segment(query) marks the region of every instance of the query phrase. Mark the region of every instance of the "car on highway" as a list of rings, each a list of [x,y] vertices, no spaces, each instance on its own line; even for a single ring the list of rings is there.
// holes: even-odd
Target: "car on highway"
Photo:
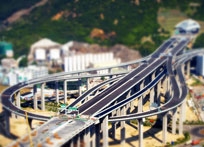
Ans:
[[[28,100],[26,101],[31,100],[33,99],[33,92],[27,92],[22,94],[21,94],[20,98],[22,99],[20,100]]]

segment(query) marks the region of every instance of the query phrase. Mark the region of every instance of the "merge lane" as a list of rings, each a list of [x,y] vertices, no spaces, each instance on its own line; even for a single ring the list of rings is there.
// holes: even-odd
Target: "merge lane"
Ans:
[[[183,101],[187,93],[185,86],[185,84],[181,85],[182,91],[181,89],[182,94],[181,97],[179,97],[180,93],[179,88],[177,82],[175,78],[175,76],[170,76],[171,82],[172,82],[172,86],[174,90],[174,94],[172,99],[166,104],[162,106],[161,106],[160,110],[156,109],[150,111],[139,113],[132,114],[124,116],[114,117],[111,118],[114,120],[119,120],[124,119],[122,120],[134,119],[132,118],[136,119],[141,118],[145,116],[151,116],[156,114],[157,113],[161,113],[160,111],[166,112],[167,110],[175,107]],[[175,53],[179,51],[179,49],[180,49],[184,47],[188,41],[189,40],[182,40],[179,45],[171,52]],[[167,66],[168,71],[170,75],[174,75],[172,69],[172,64],[171,66],[172,58],[173,57],[169,57],[168,63]],[[179,78],[181,83],[184,82],[181,80],[184,80],[180,67],[178,67],[177,70],[179,74]]]
[[[157,52],[153,53],[154,54],[150,57],[155,58],[159,57],[160,54],[164,52],[165,52],[166,48],[166,46],[165,48],[163,43],[156,51]],[[174,38],[170,38],[165,44],[165,45],[170,47],[170,45],[171,45],[178,39]]]
[[[105,97],[109,94],[116,90],[118,86],[119,87],[123,84],[129,80],[127,79],[129,79],[135,75],[147,66],[148,65],[144,65],[144,64],[140,66],[135,70],[133,71],[129,74],[125,76],[116,83],[114,84],[110,87],[104,90],[104,92],[99,94],[95,97],[90,100],[78,108],[79,110],[79,112],[83,112],[84,111],[88,108],[94,104],[95,104],[101,99]]]
[[[79,97],[72,103],[67,107],[72,107],[76,105],[78,103],[83,100],[92,92],[93,92],[101,87],[106,84],[106,83],[115,81],[119,78],[122,78],[120,77],[117,77],[113,78],[109,80],[107,80],[99,84],[98,84],[92,88],[88,90]]]
[[[79,107],[79,112],[81,112],[85,110],[90,106],[92,106],[92,105],[97,103],[98,101],[99,100],[106,96],[107,94],[111,93],[121,85],[129,79],[136,75],[137,74],[142,70],[147,67],[146,63],[144,66],[144,64],[142,65],[137,68],[132,72],[130,73],[122,79],[115,84],[110,87],[104,91],[105,92],[100,94],[96,97],[98,98],[93,98],[88,102]],[[170,39],[162,44],[159,48],[161,49],[159,50],[163,50],[168,48],[175,40],[175,38],[171,39],[173,38]],[[153,59],[148,60],[149,63],[151,63],[155,60]]]
[[[123,92],[124,92],[130,88],[145,77],[148,73],[150,73],[151,70],[152,72],[152,68],[155,68],[159,66],[164,63],[165,63],[166,60],[162,59],[159,59],[152,63],[151,68],[147,68],[147,69],[142,71],[141,73],[131,80],[127,79],[128,80],[129,80],[128,82],[123,85],[118,89],[113,92],[115,93],[113,93],[100,101],[101,102],[94,104],[96,103],[93,103],[89,106],[94,106],[92,107],[87,108],[87,110],[83,110],[85,111],[81,113],[87,115],[88,115],[96,113],[107,105],[111,103],[113,101]]]
[[[25,116],[25,111],[24,111],[17,107],[13,105],[12,101],[10,97],[15,90],[18,89],[22,88],[22,85],[20,84],[18,84],[5,90],[1,96],[2,97],[1,101],[2,101],[3,108],[13,112],[15,113],[16,112],[19,114],[21,114],[21,116]],[[45,116],[39,115],[31,113],[28,112],[28,115],[32,118],[34,118],[38,120],[47,120],[51,118],[47,116]]]
[[[90,108],[90,106],[97,105],[95,104],[102,106],[101,105],[101,101],[100,104],[97,104],[101,98],[102,99],[107,99],[103,97],[105,97],[105,96],[110,94],[115,89],[121,85],[123,85],[121,84],[127,81],[138,73],[139,73],[139,71],[143,70],[144,67],[141,67],[141,66],[137,68],[132,72],[126,76],[120,81],[115,85],[111,86],[109,90],[108,88],[107,91],[104,91],[103,95],[100,95],[100,94],[88,102],[83,105],[79,107],[79,111],[80,113],[84,113],[84,111],[87,111],[86,109]],[[164,49],[162,48],[167,48],[172,44],[172,40],[170,38],[170,40],[166,42],[161,46],[162,50]],[[121,91],[122,90],[120,90],[116,92],[116,98],[119,95]],[[95,113],[93,111],[89,112],[91,111],[85,113],[87,114],[88,115]],[[151,59],[147,62],[151,63],[156,59]],[[113,98],[115,98],[114,96],[110,96]],[[146,64],[145,67],[147,67]],[[150,66],[149,64],[148,66]]]

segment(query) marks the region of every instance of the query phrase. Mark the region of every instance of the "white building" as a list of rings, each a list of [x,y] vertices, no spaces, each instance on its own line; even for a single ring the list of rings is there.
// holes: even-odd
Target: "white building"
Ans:
[[[87,54],[83,54],[70,56],[64,58],[64,71],[67,72],[71,72],[80,70],[84,70],[90,68],[97,68],[109,66],[114,65],[120,64],[121,60],[117,58],[114,58],[113,54],[112,52],[108,52],[106,53],[101,53],[93,54],[91,53]],[[107,69],[106,71],[100,71],[98,72],[108,73]]]
[[[4,72],[3,69],[1,70],[0,75],[0,82],[1,84],[11,86],[17,84],[17,83],[26,81],[32,79],[37,78],[48,75],[48,68],[46,67],[28,66],[30,67],[22,68],[13,69],[8,72]]]
[[[197,55],[196,62],[196,73],[202,76],[204,76],[204,55],[199,55],[198,57]]]
[[[44,38],[31,45],[30,52],[28,56],[29,63],[30,62],[35,61],[35,62],[43,64],[47,64],[52,61],[59,62],[61,62],[61,44],[58,43],[46,38]]]
[[[200,27],[199,23],[191,19],[187,19],[187,20],[182,21],[178,23],[175,27],[175,32],[176,36],[178,34],[197,34],[199,32],[200,28]]]

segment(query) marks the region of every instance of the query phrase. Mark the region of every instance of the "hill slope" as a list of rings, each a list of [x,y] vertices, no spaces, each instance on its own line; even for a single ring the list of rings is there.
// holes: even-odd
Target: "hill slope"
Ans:
[[[17,56],[28,53],[30,45],[34,42],[42,38],[46,37],[61,43],[65,43],[70,40],[80,41],[90,43],[98,43],[98,44],[111,46],[117,44],[123,44],[140,51],[142,55],[147,55],[160,45],[163,40],[169,37],[169,32],[168,32],[161,28],[157,21],[157,13],[160,7],[182,9],[185,13],[189,8],[189,3],[194,2],[202,3],[202,0],[186,0],[185,3],[177,0],[171,1],[163,0],[141,1],[137,2],[132,0],[90,0],[92,1],[84,0],[49,0],[46,4],[31,11],[30,15],[22,17],[14,24],[8,26],[6,30],[0,32],[2,37],[4,35],[5,40],[14,43],[15,55]],[[143,36],[151,37],[150,41],[142,43]],[[93,36],[91,32],[96,29],[100,30],[98,35]]]

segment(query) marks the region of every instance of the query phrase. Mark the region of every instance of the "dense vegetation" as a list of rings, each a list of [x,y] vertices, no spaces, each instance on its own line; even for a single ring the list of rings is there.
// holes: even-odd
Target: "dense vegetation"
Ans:
[[[59,0],[49,0],[44,6],[37,8],[28,16],[26,16],[11,26],[6,30],[2,31],[0,35],[4,36],[5,40],[13,43],[15,55],[17,56],[28,53],[30,45],[42,38],[46,37],[60,43],[65,43],[71,40],[93,43],[97,43],[103,45],[123,44],[140,51],[142,55],[146,55],[150,53],[160,45],[162,41],[169,37],[170,33],[161,28],[157,21],[157,13],[160,7],[181,9],[184,12],[189,16],[193,14],[197,17],[199,16],[198,10],[202,11],[199,6],[194,13],[190,11],[191,9],[189,5],[190,2],[195,2],[204,3],[202,0],[186,0],[182,1],[176,0],[162,0],[159,4],[157,0],[147,1],[140,1],[139,5],[135,4],[135,1],[131,0]],[[114,31],[115,35],[103,38],[91,38],[90,33],[94,28],[98,28],[104,31],[106,36]],[[151,41],[142,42],[143,36],[149,37],[150,35]],[[56,19],[52,20],[58,13],[59,17]],[[8,14],[11,12],[4,12],[3,10],[2,14],[4,13]],[[11,7],[11,9],[15,9],[15,6]],[[27,0],[26,2],[32,2]]]
[[[196,39],[196,42],[194,44],[194,48],[203,48],[204,46],[204,34],[199,35]]]
[[[0,11],[0,22],[1,22],[7,18],[8,17],[15,12],[20,9],[26,8],[31,6],[37,2],[41,0],[21,0],[15,1],[17,0],[1,0]]]

